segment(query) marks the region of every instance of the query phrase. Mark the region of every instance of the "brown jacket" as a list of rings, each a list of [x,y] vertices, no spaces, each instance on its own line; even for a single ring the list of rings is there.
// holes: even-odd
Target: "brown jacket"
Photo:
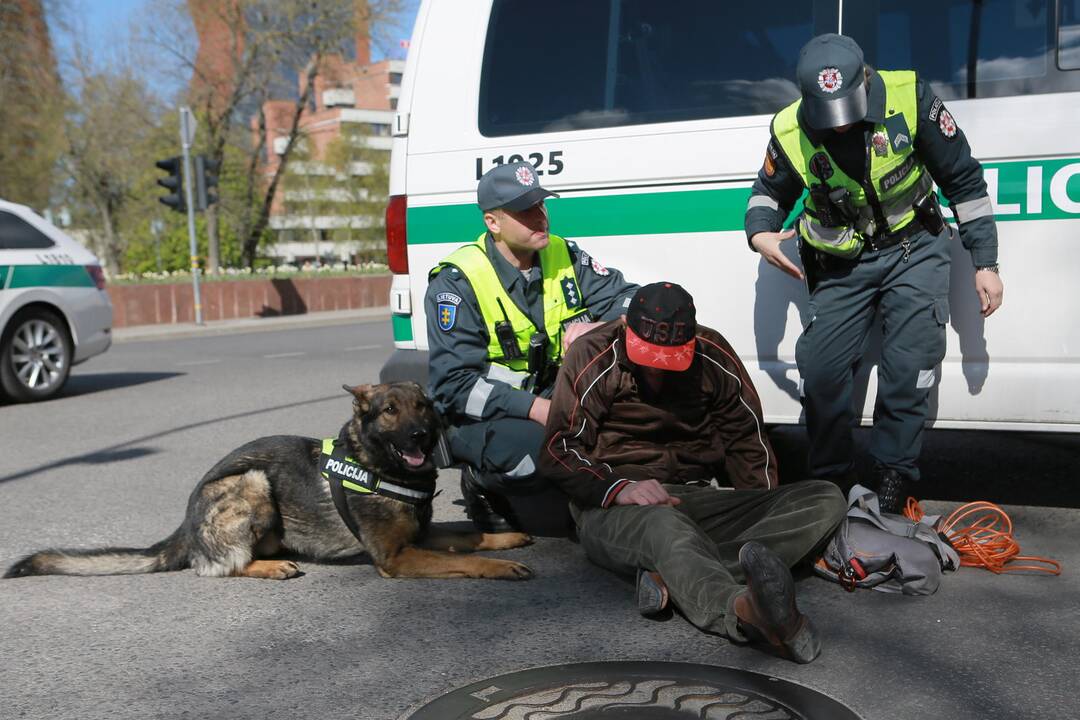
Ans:
[[[678,484],[726,476],[736,488],[775,488],[777,484],[776,458],[764,430],[760,400],[741,361],[726,340],[716,331],[699,325],[694,360],[688,371],[666,375],[664,386],[655,397],[637,383],[624,350],[625,330],[622,320],[605,324],[577,339],[567,353],[557,379],[548,418],[546,438],[540,464],[541,471],[582,507],[607,507],[628,482],[649,479]]]

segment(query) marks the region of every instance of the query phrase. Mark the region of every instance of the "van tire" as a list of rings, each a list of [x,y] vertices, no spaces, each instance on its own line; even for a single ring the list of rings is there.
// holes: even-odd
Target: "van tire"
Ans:
[[[65,322],[55,313],[41,308],[30,308],[15,314],[0,338],[0,389],[5,397],[15,402],[26,402],[43,400],[53,397],[63,388],[69,376],[73,354],[73,344]],[[51,373],[51,377],[47,375],[42,383],[41,372]]]

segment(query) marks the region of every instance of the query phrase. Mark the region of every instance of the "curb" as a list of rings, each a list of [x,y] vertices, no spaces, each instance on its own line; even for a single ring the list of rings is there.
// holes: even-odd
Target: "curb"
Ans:
[[[306,313],[298,315],[238,319],[206,322],[201,326],[191,323],[134,326],[114,329],[112,335],[114,344],[133,342],[265,332],[297,327],[316,327],[355,323],[369,323],[389,320],[391,314],[388,306],[370,308]]]

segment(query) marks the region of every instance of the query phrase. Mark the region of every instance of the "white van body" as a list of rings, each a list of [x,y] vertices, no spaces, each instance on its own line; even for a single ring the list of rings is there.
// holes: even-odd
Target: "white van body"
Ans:
[[[106,291],[99,261],[95,255],[28,207],[0,200],[0,341],[9,342],[13,321],[33,307],[54,314],[62,320],[71,340],[72,355],[70,365],[77,364],[106,351],[111,346],[112,306]]]
[[[390,193],[405,198],[408,272],[395,275],[390,295],[396,352],[383,372],[388,379],[426,363],[426,321],[423,304],[428,270],[462,243],[474,240],[484,229],[474,198],[477,176],[497,163],[525,158],[543,172],[542,184],[562,196],[548,201],[552,232],[575,240],[593,256],[640,284],[668,278],[685,286],[696,299],[699,321],[724,333],[751,371],[769,423],[798,423],[802,417],[794,349],[806,315],[807,289],[749,251],[742,227],[747,197],[764,157],[772,114],[795,97],[794,65],[800,45],[819,32],[845,32],[861,43],[871,64],[886,69],[916,68],[946,102],[983,165],[998,224],[1004,307],[984,321],[973,286],[973,263],[957,238],[954,244],[948,349],[932,399],[931,422],[936,427],[1075,431],[1080,429],[1080,313],[1072,290],[1080,269],[1080,1],[1062,2],[847,2],[712,3],[693,0],[515,3],[510,0],[424,1],[419,9],[394,126]],[[697,117],[710,111],[691,108],[684,120],[620,108],[618,95],[627,84],[619,58],[636,62],[640,76],[656,75],[665,46],[671,52],[698,52],[714,65],[675,60],[690,77],[685,95],[706,97],[725,117]],[[579,79],[607,73],[602,108],[540,125],[551,105],[572,104]],[[584,7],[606,11],[609,33],[598,18],[596,43],[539,53],[545,38],[552,49],[569,40],[549,33],[591,22],[578,15]],[[864,422],[870,423],[876,391],[874,342],[858,375]],[[740,80],[741,69],[752,75],[764,56],[783,58],[777,75]],[[911,58],[938,57],[950,82],[940,82]],[[712,56],[746,42],[765,49],[725,62]],[[526,12],[534,32],[506,36],[515,12]],[[683,28],[683,39],[665,45],[664,13]],[[518,73],[513,93],[488,75]],[[976,50],[964,45],[972,22],[981,29]],[[699,32],[685,16],[698,10],[708,28]],[[731,116],[725,111],[740,101],[756,112]],[[515,56],[498,48],[519,43],[518,67],[507,70]],[[792,29],[783,19],[802,14],[813,19]],[[619,26],[633,12],[652,19]],[[933,47],[939,27],[950,48]],[[683,80],[674,72],[658,93]],[[514,118],[499,128],[501,108]],[[530,127],[530,111],[542,119]],[[785,248],[796,262],[794,242]],[[957,71],[955,57],[968,61]]]

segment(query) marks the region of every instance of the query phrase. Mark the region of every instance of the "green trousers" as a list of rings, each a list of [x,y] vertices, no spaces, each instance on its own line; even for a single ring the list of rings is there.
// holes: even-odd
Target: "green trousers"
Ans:
[[[837,528],[845,515],[848,503],[836,485],[827,481],[805,481],[770,490],[730,490],[665,484],[669,493],[683,501],[677,506],[616,506],[584,509],[570,505],[581,544],[591,561],[616,573],[632,575],[640,568],[657,571],[668,586],[670,597],[677,608],[698,628],[742,641],[733,608],[735,598],[746,586],[737,555],[743,544],[754,539],[774,551],[791,567],[818,551]]]

